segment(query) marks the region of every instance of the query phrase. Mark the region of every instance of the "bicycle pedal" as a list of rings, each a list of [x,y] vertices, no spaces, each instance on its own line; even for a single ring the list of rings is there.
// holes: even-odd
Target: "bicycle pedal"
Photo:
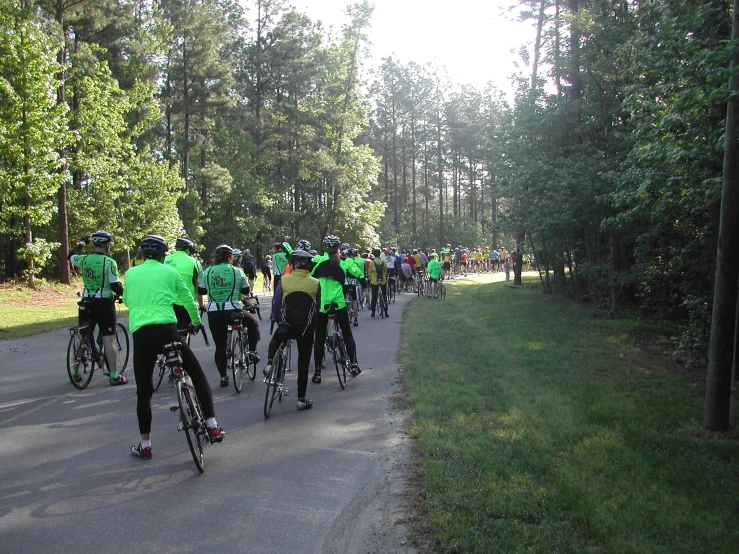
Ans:
[[[169,407],[170,411],[174,412],[180,409],[178,405],[174,405],[174,406]]]
[[[285,387],[282,390],[283,397],[284,396],[289,396],[290,392],[289,388]]]

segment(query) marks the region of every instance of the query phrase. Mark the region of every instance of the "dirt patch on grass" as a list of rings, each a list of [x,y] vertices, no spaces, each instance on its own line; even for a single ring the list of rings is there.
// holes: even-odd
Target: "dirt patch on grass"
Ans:
[[[52,308],[58,306],[65,306],[78,300],[71,287],[40,286],[35,289],[30,289],[24,286],[18,285],[6,285],[0,285],[0,297],[4,298],[2,303],[16,307],[25,307],[30,306],[42,308]]]

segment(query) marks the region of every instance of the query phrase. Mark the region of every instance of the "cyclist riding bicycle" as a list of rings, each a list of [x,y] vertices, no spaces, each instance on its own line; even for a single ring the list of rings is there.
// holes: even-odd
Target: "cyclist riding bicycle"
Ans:
[[[274,269],[273,286],[275,291],[284,272],[288,262],[287,255],[292,252],[292,248],[287,242],[275,242],[273,245],[274,253],[273,260],[273,271]]]
[[[310,409],[314,403],[306,397],[309,366],[314,340],[314,319],[316,298],[318,293],[319,281],[309,274],[308,270],[312,263],[312,257],[307,250],[295,249],[288,260],[292,267],[290,274],[284,275],[275,291],[272,306],[273,320],[286,323],[288,326],[279,325],[269,344],[268,363],[263,372],[266,377],[271,370],[271,363],[285,335],[296,341],[298,352],[298,397],[297,406],[298,410]]]
[[[235,248],[233,251],[233,256],[232,265],[234,265],[238,267],[241,267],[242,256],[243,254],[242,250]]]
[[[226,387],[229,383],[229,378],[227,374],[227,349],[228,327],[232,319],[234,312],[241,312],[243,316],[243,324],[248,329],[249,351],[248,355],[251,361],[259,361],[256,351],[257,345],[261,337],[259,323],[254,315],[244,310],[244,305],[241,299],[241,295],[248,296],[250,291],[248,280],[241,268],[232,266],[233,250],[230,246],[223,244],[216,248],[214,265],[205,270],[198,282],[198,293],[209,295],[207,309],[209,326],[215,346],[215,361],[220,377],[220,387]]]
[[[195,252],[195,244],[187,238],[178,238],[175,243],[175,252],[165,257],[164,263],[173,267],[180,273],[188,289],[196,300],[202,314],[203,308],[203,296],[196,291],[197,283],[203,268],[200,263],[193,255]],[[189,314],[183,305],[176,303],[174,307],[175,314],[177,318],[177,327],[181,330],[187,330],[192,322]],[[183,336],[183,340],[187,341],[189,333],[185,332]]]
[[[344,285],[344,290],[345,296],[348,295],[351,300],[350,311],[350,319],[353,319],[353,325],[358,327],[358,321],[359,307],[357,293],[357,287],[362,279],[364,278],[364,261],[361,257],[357,263],[356,259],[356,250],[350,247],[344,251],[345,259],[354,262],[357,267],[362,273],[362,277],[358,278],[350,274],[346,278]]]
[[[117,263],[109,254],[113,242],[112,237],[107,231],[98,230],[89,237],[85,235],[70,251],[68,259],[73,266],[81,269],[84,285],[78,317],[79,325],[90,325],[92,330],[98,325],[105,355],[110,371],[110,386],[127,384],[127,379],[122,375],[118,375],[117,368],[118,351],[114,344],[117,321],[117,315],[114,303],[116,296],[121,296],[124,291],[118,277]],[[96,252],[87,255],[81,254],[84,247],[89,242],[93,243]],[[75,367],[73,374],[74,380],[82,380]]]
[[[339,238],[333,235],[327,235],[323,241],[326,251],[323,256],[314,258],[315,265],[310,275],[318,279],[320,287],[317,299],[318,310],[315,319],[315,336],[314,359],[315,369],[312,379],[314,383],[321,383],[321,370],[323,363],[327,326],[329,319],[326,307],[334,302],[338,307],[335,311],[337,321],[342,331],[350,361],[350,372],[355,376],[361,374],[356,355],[356,346],[352,332],[345,300],[343,285],[348,273],[358,278],[363,275],[353,260],[341,260],[339,249],[341,244]]]
[[[242,255],[241,267],[245,274],[248,279],[249,283],[250,290],[254,291],[254,283],[256,276],[256,260],[251,254],[249,249],[245,249]]]
[[[168,242],[159,235],[149,235],[142,240],[140,247],[146,262],[128,270],[126,274],[126,287],[122,298],[129,310],[129,327],[134,345],[133,362],[137,391],[137,415],[141,442],[131,448],[132,455],[145,459],[152,459],[151,438],[151,425],[152,419],[151,400],[153,392],[152,376],[158,355],[166,344],[173,342],[182,342],[181,353],[184,369],[191,378],[205,418],[210,439],[219,443],[226,435],[216,421],[211,389],[199,363],[189,346],[181,340],[176,323],[177,319],[173,307],[177,302],[186,309],[194,325],[199,326],[201,321],[197,305],[185,282],[175,268],[164,264],[165,255],[169,249]]]

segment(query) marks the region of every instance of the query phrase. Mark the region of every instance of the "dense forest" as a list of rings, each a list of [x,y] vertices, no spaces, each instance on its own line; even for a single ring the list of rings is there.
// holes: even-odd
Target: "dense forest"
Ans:
[[[521,61],[510,96],[490,85],[483,90],[450,81],[442,66],[386,57],[378,68],[369,67],[370,2],[349,6],[341,31],[331,31],[279,0],[3,0],[0,9],[0,279],[24,278],[32,285],[35,274],[69,280],[66,258],[70,240],[101,227],[115,235],[114,252],[124,268],[142,236],[153,231],[171,239],[183,234],[204,246],[204,257],[222,242],[262,253],[272,241],[304,238],[316,243],[330,231],[358,245],[396,244],[402,247],[434,247],[448,242],[471,247],[489,245],[533,253],[544,274],[542,287],[616,312],[628,305],[651,317],[685,324],[675,349],[704,364],[710,320],[721,189],[723,144],[731,55],[731,6],[727,1],[667,0],[524,0],[510,12],[536,29],[534,44],[520,46]],[[483,52],[470,52],[483,63],[496,63]]]

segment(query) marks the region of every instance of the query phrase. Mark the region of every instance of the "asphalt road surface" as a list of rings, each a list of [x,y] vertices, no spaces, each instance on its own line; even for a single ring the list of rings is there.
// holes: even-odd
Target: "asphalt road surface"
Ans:
[[[130,384],[113,388],[99,371],[83,392],[71,387],[66,371],[67,329],[16,340],[0,340],[0,552],[25,553],[107,552],[292,553],[406,552],[405,543],[379,540],[392,532],[392,498],[398,491],[388,490],[387,474],[403,434],[392,405],[398,379],[397,353],[402,309],[412,296],[400,294],[387,319],[373,318],[364,310],[354,331],[362,373],[342,390],[330,365],[320,386],[309,382],[308,395],[315,403],[311,411],[296,411],[296,351],[293,355],[293,371],[288,378],[291,394],[273,407],[268,421],[262,415],[265,386],[261,380],[269,339],[269,299],[262,297],[262,337],[258,351],[262,359],[255,382],[245,380],[241,394],[219,386],[212,347],[206,348],[200,335],[193,338],[193,347],[212,386],[217,418],[228,434],[222,444],[205,447],[205,473],[201,475],[194,465],[184,433],[176,431],[178,417],[168,409],[176,403],[173,389],[165,382],[153,398],[153,460],[145,461],[131,456],[129,447],[138,442],[135,387],[131,362],[126,371]]]

